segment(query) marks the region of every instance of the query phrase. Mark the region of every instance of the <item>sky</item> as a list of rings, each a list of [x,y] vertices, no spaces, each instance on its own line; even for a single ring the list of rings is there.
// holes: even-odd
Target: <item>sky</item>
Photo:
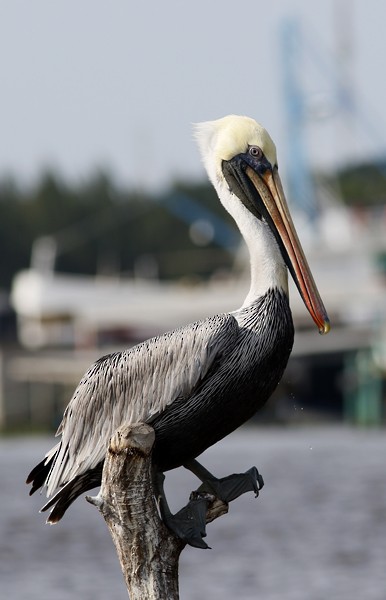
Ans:
[[[307,114],[301,137],[306,159],[312,166],[330,168],[348,161],[383,155],[386,149],[385,105],[386,7],[384,0],[277,0],[270,2],[258,0],[196,0],[190,3],[174,0],[139,2],[119,0],[0,0],[0,176],[10,172],[27,182],[35,179],[45,168],[55,168],[65,177],[76,180],[87,177],[98,168],[108,169],[118,181],[128,185],[162,188],[174,177],[195,179],[203,176],[203,169],[192,135],[192,123],[217,118],[232,113],[252,116],[268,129],[278,148],[279,164],[290,170],[296,164],[288,119],[288,102],[283,81],[287,69],[282,47],[283,27],[291,21],[297,29],[297,70]],[[350,82],[356,117],[342,117],[334,101],[337,83],[343,79]]]

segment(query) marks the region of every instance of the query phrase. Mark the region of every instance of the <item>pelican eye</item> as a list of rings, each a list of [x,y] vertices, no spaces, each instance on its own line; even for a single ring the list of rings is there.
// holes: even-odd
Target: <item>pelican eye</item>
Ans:
[[[260,159],[263,157],[263,153],[260,147],[256,146],[252,145],[254,146],[249,146],[249,147],[248,151],[251,156],[256,159]]]

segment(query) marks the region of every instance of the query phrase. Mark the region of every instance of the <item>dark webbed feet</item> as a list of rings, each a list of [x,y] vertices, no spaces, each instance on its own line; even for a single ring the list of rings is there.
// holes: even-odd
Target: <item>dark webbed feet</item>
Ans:
[[[202,482],[201,486],[191,494],[189,503],[174,515],[171,512],[165,497],[163,482],[165,478],[163,473],[156,473],[156,483],[158,490],[158,497],[160,513],[165,524],[178,537],[193,547],[202,548],[210,548],[203,539],[206,535],[206,521],[211,520],[208,516],[208,508],[212,505],[216,498],[222,501],[222,510],[217,516],[227,511],[227,504],[246,492],[253,491],[257,497],[264,484],[263,478],[254,466],[244,473],[231,475],[219,479],[215,477],[200,464],[195,459],[183,466],[192,471]]]

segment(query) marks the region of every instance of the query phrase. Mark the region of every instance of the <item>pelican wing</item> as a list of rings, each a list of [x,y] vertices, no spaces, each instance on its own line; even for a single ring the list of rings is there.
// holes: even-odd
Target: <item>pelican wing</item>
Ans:
[[[46,463],[54,458],[51,470],[46,481],[47,495],[51,495],[55,490],[76,476],[94,467],[104,459],[109,439],[115,430],[123,424],[147,421],[162,411],[176,399],[189,397],[196,386],[207,374],[233,347],[239,333],[238,323],[232,315],[223,314],[198,322],[144,342],[128,350],[104,356],[93,364],[83,377],[66,409],[57,433],[63,439],[47,454]]]

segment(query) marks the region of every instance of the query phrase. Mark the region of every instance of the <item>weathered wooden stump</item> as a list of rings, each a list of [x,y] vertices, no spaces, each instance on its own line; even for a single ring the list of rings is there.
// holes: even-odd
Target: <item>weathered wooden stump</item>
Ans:
[[[87,497],[88,501],[97,506],[106,521],[113,539],[131,600],[178,600],[178,570],[180,554],[186,543],[176,537],[164,524],[159,515],[153,487],[151,454],[155,438],[154,430],[148,425],[142,423],[122,427],[111,437],[103,471],[101,489],[97,497]],[[207,511],[207,523],[227,512],[227,505],[214,498]]]

